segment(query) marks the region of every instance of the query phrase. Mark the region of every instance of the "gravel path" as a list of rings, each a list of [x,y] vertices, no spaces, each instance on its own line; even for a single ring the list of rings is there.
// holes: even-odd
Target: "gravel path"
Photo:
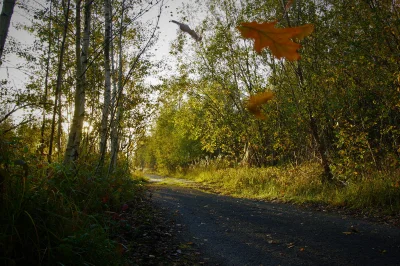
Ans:
[[[377,224],[340,215],[313,211],[288,204],[272,203],[253,200],[242,199],[202,192],[196,189],[173,185],[155,185],[153,191],[153,203],[165,210],[166,215],[170,215],[176,219],[176,226],[182,227],[181,233],[185,242],[197,244],[202,254],[202,259],[209,265],[400,265],[400,228]],[[164,180],[157,176],[149,176],[154,182]]]

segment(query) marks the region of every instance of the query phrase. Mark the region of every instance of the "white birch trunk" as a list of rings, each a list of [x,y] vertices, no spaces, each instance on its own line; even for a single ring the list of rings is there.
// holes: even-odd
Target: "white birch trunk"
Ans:
[[[78,0],[76,8],[76,40],[77,72],[77,82],[75,96],[75,105],[73,119],[69,134],[67,146],[64,159],[64,164],[69,164],[77,159],[79,155],[79,151],[82,135],[83,124],[85,116],[86,86],[87,88],[86,79],[86,75],[88,59],[88,55],[90,36],[91,10],[91,5],[93,0],[86,0],[85,3],[84,15],[85,19],[82,50],[80,48],[81,37],[80,36],[80,0]]]
[[[115,117],[111,122],[111,158],[109,168],[109,173],[113,172],[116,167],[117,163],[119,148],[119,127],[120,121],[122,114],[123,91],[122,76],[123,61],[122,54],[122,42],[123,24],[125,8],[125,1],[122,1],[121,15],[120,22],[119,40],[118,45],[119,56],[118,65],[118,84],[117,88],[113,93],[113,106],[112,110],[113,114],[112,114],[111,118]]]
[[[107,146],[108,132],[108,118],[110,113],[111,101],[111,76],[110,55],[111,33],[111,22],[112,24],[111,15],[111,5],[110,0],[104,0],[104,14],[105,22],[104,45],[104,55],[105,79],[104,100],[102,112],[102,116],[100,134],[100,159],[98,169],[99,170],[103,167],[104,163]]]

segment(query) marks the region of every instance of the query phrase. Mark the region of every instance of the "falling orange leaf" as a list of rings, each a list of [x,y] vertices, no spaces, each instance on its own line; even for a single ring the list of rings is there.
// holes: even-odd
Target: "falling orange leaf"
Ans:
[[[283,57],[291,61],[295,61],[301,58],[297,51],[301,46],[300,44],[293,42],[292,38],[300,40],[312,33],[315,27],[311,24],[308,24],[297,27],[289,28],[275,28],[276,22],[265,22],[260,24],[254,21],[252,22],[247,22],[243,23],[237,28],[241,33],[244,38],[251,38],[255,40],[254,45],[256,52],[260,53],[263,48],[267,47],[271,50],[272,54],[278,58],[282,58]]]
[[[253,95],[250,96],[246,106],[249,111],[257,117],[261,119],[265,119],[265,117],[261,112],[261,105],[272,99],[274,94],[271,92],[267,91],[265,92],[264,92]]]

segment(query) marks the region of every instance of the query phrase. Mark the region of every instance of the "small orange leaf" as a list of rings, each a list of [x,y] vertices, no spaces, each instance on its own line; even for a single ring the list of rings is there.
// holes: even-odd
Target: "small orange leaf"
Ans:
[[[295,61],[301,58],[297,51],[301,46],[301,45],[292,41],[292,39],[298,39],[300,40],[312,33],[315,27],[311,24],[308,24],[297,27],[289,28],[275,28],[276,22],[265,22],[260,24],[254,21],[252,22],[247,22],[243,23],[237,28],[241,33],[244,38],[251,38],[255,40],[254,47],[257,53],[260,53],[263,48],[267,47],[271,50],[272,54],[278,58],[282,58],[283,57],[291,61]]]
[[[261,105],[272,99],[274,94],[271,92],[267,91],[265,92],[264,92],[253,95],[250,96],[246,106],[249,111],[257,117],[261,119],[265,119],[265,117],[261,112]]]

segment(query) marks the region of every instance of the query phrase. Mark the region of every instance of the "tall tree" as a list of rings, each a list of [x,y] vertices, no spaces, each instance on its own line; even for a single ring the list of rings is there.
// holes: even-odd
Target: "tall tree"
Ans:
[[[128,66],[128,70],[124,77],[124,59],[122,51],[123,37],[122,32],[127,29],[124,24],[125,14],[128,10],[125,6],[125,0],[122,0],[122,4],[119,29],[118,50],[119,54],[117,84],[114,83],[114,89],[111,104],[111,136],[110,134],[111,142],[111,152],[110,156],[111,158],[108,171],[109,173],[113,172],[117,164],[120,142],[120,127],[125,110],[123,108],[125,101],[124,89],[127,84],[132,84],[131,79],[135,77],[134,72],[139,68],[143,54],[153,45],[155,41],[162,10],[163,8],[164,0],[159,0],[154,3],[152,2],[149,3],[150,7],[140,11],[138,15],[133,19],[128,17],[127,20],[131,23],[137,19],[140,16],[158,4],[160,5],[156,22],[152,29],[144,31],[150,32],[147,38],[141,38],[139,33],[137,37],[139,42],[135,45],[138,50],[136,54],[132,58]]]
[[[53,145],[56,122],[56,116],[59,104],[61,104],[59,101],[61,92],[63,69],[65,49],[67,37],[67,33],[69,25],[69,15],[71,0],[67,0],[67,2],[63,0],[62,3],[64,15],[63,28],[62,33],[62,37],[60,49],[60,53],[58,62],[57,73],[57,80],[56,85],[54,105],[53,109],[51,129],[50,136],[49,144],[48,161],[52,162]]]
[[[86,90],[87,86],[86,77],[88,62],[89,44],[90,40],[91,6],[94,0],[86,0],[84,10],[84,25],[83,44],[81,50],[81,28],[80,24],[81,22],[80,18],[81,0],[78,0],[76,6],[76,73],[77,79],[76,84],[75,99],[73,119],[69,134],[64,160],[64,164],[69,164],[77,159],[79,155],[79,151],[82,135],[83,124],[85,117],[85,112]]]
[[[8,33],[9,27],[13,12],[16,1],[17,0],[4,0],[0,17],[0,66],[2,63],[2,58],[5,44]]]
[[[118,154],[119,150],[119,135],[118,133],[119,129],[119,125],[122,113],[123,93],[123,58],[122,43],[124,28],[124,17],[126,10],[125,4],[125,0],[122,0],[120,18],[119,32],[118,45],[118,69],[117,86],[114,86],[112,109],[113,111],[111,123],[111,160],[109,166],[109,173],[113,171],[116,167]]]
[[[111,29],[112,29],[111,8],[112,8],[110,0],[104,0],[104,19],[105,23],[104,38],[104,67],[105,71],[104,90],[104,100],[102,112],[102,116],[100,134],[100,149],[99,147],[100,154],[100,158],[98,168],[99,171],[103,166],[107,147],[108,127],[108,118],[110,113],[111,101],[111,69],[110,54],[111,38],[112,34]]]
[[[48,29],[47,27],[48,35],[48,41],[47,39],[48,45],[47,54],[45,74],[44,90],[44,94],[42,99],[43,105],[42,116],[41,135],[40,152],[42,153],[44,152],[45,142],[45,137],[44,137],[46,121],[46,110],[48,97],[49,83],[49,78],[51,55],[53,41],[52,24],[52,9],[53,5],[51,1],[50,3],[49,14]]]

